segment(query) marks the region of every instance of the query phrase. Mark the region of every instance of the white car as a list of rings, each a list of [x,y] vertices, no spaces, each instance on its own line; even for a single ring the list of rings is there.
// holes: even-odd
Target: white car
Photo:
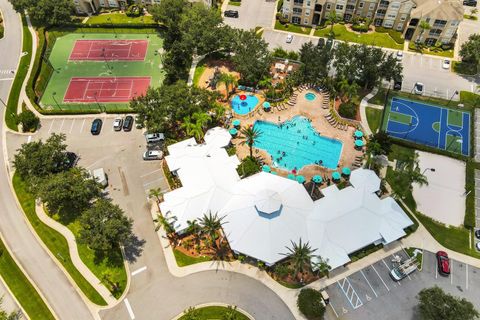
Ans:
[[[451,61],[448,59],[444,59],[442,64],[442,68],[448,70],[450,69]]]
[[[115,119],[114,120],[113,125],[113,129],[116,131],[120,131],[122,129],[123,119],[121,118],[117,118]]]
[[[159,150],[147,150],[143,155],[143,159],[146,160],[159,160],[163,158],[163,152]]]
[[[414,86],[414,90],[413,90],[415,94],[419,95],[423,95],[424,91],[424,84],[420,82],[416,82]]]
[[[403,59],[403,51],[397,51],[396,56],[396,58],[399,62],[400,61]]]
[[[292,34],[288,34],[286,38],[286,43],[291,43],[293,40],[293,36]]]
[[[165,135],[162,133],[150,133],[145,135],[146,141],[148,143],[154,143],[158,142],[166,140],[165,139]]]

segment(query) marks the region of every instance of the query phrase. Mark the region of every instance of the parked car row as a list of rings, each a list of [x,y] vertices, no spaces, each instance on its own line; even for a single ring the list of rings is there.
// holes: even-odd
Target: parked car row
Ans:
[[[131,131],[132,128],[135,121],[133,117],[134,116],[128,115],[124,118],[120,117],[114,119],[113,123],[113,127],[114,131],[121,131],[122,129],[126,132]],[[91,127],[91,134],[94,135],[100,135],[103,124],[103,122],[101,119],[97,118],[93,120]]]
[[[161,160],[163,157],[163,151],[159,150],[163,147],[163,142],[165,141],[165,137],[164,133],[148,133],[144,135],[146,140],[148,150],[143,153],[143,159],[146,160]]]

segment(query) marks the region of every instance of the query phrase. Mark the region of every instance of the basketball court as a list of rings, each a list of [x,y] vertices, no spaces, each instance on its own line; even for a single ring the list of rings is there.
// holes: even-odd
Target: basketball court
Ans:
[[[82,40],[84,39],[76,41],[69,58],[70,61],[105,61],[103,60],[112,61],[116,60],[127,61],[144,61],[148,45],[148,40]]]
[[[436,106],[416,101],[393,97],[389,108],[386,112],[386,132],[393,137],[464,155],[468,156],[470,152],[470,113],[465,111]]]
[[[147,90],[150,83],[150,77],[122,77],[118,78],[110,77],[92,77],[90,78],[72,78],[69,85],[63,100],[65,102],[77,102],[81,103],[96,102],[128,102],[134,97],[144,94]]]

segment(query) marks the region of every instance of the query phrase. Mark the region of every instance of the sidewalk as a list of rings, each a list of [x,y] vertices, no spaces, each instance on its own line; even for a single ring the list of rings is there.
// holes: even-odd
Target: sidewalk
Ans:
[[[374,96],[375,96],[378,91],[378,87],[375,87],[372,91],[363,98],[360,103],[360,115],[362,127],[363,127],[365,131],[365,135],[369,136],[373,134],[369,126],[367,119],[366,111],[366,107],[370,107],[378,109],[383,109],[383,107],[378,105],[369,104],[368,101],[370,99]]]

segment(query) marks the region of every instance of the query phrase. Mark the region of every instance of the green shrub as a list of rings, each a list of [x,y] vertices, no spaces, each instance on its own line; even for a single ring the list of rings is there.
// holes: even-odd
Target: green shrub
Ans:
[[[325,312],[325,307],[324,307],[321,295],[319,291],[310,288],[306,288],[301,290],[297,300],[297,306],[302,313],[307,319],[312,320],[318,320],[322,319]]]
[[[358,32],[368,32],[369,30],[369,26],[365,24],[355,24],[351,26],[351,29]]]
[[[275,267],[274,271],[277,276],[281,278],[283,278],[289,275],[291,271],[291,269],[287,266],[289,265],[283,264],[277,264]]]
[[[349,102],[342,103],[339,108],[339,113],[342,117],[350,119],[355,119],[357,111],[356,105],[349,101]]]
[[[259,172],[260,170],[260,165],[256,158],[247,156],[243,159],[242,160],[240,164],[237,168],[237,170],[238,174],[242,177],[247,177]]]
[[[26,110],[22,112],[17,116],[17,124],[21,124],[23,132],[32,132],[36,131],[40,123],[40,119],[31,111],[30,110]]]
[[[129,6],[125,13],[128,17],[137,17],[143,14],[143,7],[133,4]]]

